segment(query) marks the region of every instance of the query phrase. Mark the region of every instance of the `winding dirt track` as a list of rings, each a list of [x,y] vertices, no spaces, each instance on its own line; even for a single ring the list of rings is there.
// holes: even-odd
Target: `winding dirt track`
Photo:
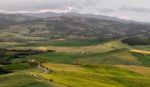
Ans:
[[[69,87],[60,83],[54,82],[56,81],[51,81],[48,79],[46,79],[42,77],[35,73],[30,74],[35,78],[43,82],[45,82],[55,87]],[[49,71],[48,69],[41,66],[38,66],[38,68],[39,68],[44,71],[42,73],[46,74],[50,72]]]

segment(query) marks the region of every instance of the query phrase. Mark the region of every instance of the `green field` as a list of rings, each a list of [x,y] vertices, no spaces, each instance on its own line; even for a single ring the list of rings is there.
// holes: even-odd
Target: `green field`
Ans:
[[[150,80],[148,77],[145,77],[137,73],[123,69],[120,69],[116,67],[103,65],[85,65],[79,66],[71,65],[73,66],[68,65],[64,65],[58,64],[59,65],[53,64],[45,64],[49,69],[53,71],[47,74],[39,73],[35,73],[37,74],[43,78],[49,79],[53,79],[53,81],[54,81],[61,84],[72,87],[85,87],[83,86],[90,87],[125,87],[148,87],[150,84],[149,82]],[[62,68],[63,65],[66,68]],[[52,67],[54,68],[51,68]]]
[[[98,39],[63,39],[61,40],[57,39],[59,40],[54,40],[46,41],[42,42],[40,41],[36,43],[30,43],[22,46],[25,46],[29,47],[32,46],[30,47],[37,46],[53,46],[68,47],[72,47],[73,45],[73,47],[88,46],[95,45],[106,42],[106,40]],[[21,46],[23,45],[19,45]]]
[[[31,76],[21,72],[20,73],[16,73],[7,75],[4,75],[0,76],[0,87],[53,87],[45,83],[39,81]]]
[[[0,75],[0,87],[149,87],[150,85],[150,55],[146,54],[138,53],[133,53],[129,51],[132,49],[144,50],[146,46],[132,46],[126,45],[120,42],[120,40],[107,41],[107,42],[103,41],[91,40],[66,40],[64,41],[57,41],[45,43],[45,42],[41,43],[26,45],[20,45],[12,43],[12,44],[16,46],[8,46],[9,49],[24,49],[47,50],[54,50],[54,52],[48,52],[31,55],[23,55],[23,57],[13,58],[15,57],[5,57],[9,59],[12,64],[4,65],[0,65],[1,68],[12,71],[12,73]],[[33,59],[39,62],[42,62],[42,67],[44,68],[38,67],[31,68],[30,63],[29,65],[28,60],[30,60]],[[45,71],[45,67],[47,68]]]

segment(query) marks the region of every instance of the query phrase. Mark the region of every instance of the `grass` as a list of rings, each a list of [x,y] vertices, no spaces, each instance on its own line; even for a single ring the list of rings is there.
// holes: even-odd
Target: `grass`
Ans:
[[[55,63],[72,63],[75,59],[75,55],[70,54],[66,53],[43,53],[45,54],[40,54],[28,57],[28,58],[32,58],[37,60],[40,61],[50,62]]]
[[[141,50],[145,50],[150,51],[150,45],[137,45],[132,47],[135,49]]]
[[[146,76],[150,76],[150,67],[139,66],[133,65],[117,65],[118,67],[132,71]]]
[[[27,46],[56,46],[59,47],[57,46],[64,47],[73,47],[88,46],[100,44],[106,42],[106,41],[98,39],[64,39],[62,40],[57,40],[45,41],[44,43],[42,42],[30,44],[27,44]]]
[[[48,53],[40,54],[32,56],[27,57],[30,58],[31,58],[41,61],[45,61],[53,63],[61,63],[72,64],[78,61],[78,62],[82,64],[82,63],[85,64],[129,64],[127,65],[132,64],[139,65],[140,63],[136,58],[129,53],[127,49],[118,49],[120,50],[115,50],[107,52],[87,53],[78,52],[70,53],[64,53],[60,52]],[[125,56],[122,56],[123,55]]]
[[[20,45],[22,43],[14,42],[0,42],[0,46],[11,46]]]
[[[65,71],[70,72],[68,71],[72,72],[76,72],[85,70],[81,67],[73,65],[63,64],[58,64],[50,63],[46,63],[42,65],[44,66],[50,69],[50,70],[57,71]]]
[[[2,33],[0,36],[0,38],[10,39],[14,39],[15,37],[15,39],[28,40],[44,40],[44,38],[42,37],[29,36],[25,35],[21,34],[23,35],[15,33],[10,33],[4,32],[6,33]]]
[[[47,84],[39,82],[35,82],[25,85],[19,87],[53,87],[55,86],[51,86]]]
[[[21,63],[17,64],[11,64],[3,66],[3,68],[11,70],[20,70],[29,69],[30,66],[28,64],[24,63]]]
[[[109,64],[107,65],[115,64],[119,64],[132,65],[130,64],[135,65],[140,65],[140,62],[133,56],[129,53],[127,49],[118,49],[120,50],[115,50],[108,52],[103,53],[99,53],[95,55],[92,55],[84,57],[79,58],[81,63],[92,64]]]
[[[55,50],[57,52],[61,52],[74,53],[78,52],[79,53],[86,53],[84,52],[89,53],[106,52],[114,50],[114,47],[112,46],[107,45],[109,44],[101,43],[96,43],[98,44],[93,45],[95,44],[80,46],[67,46],[69,45],[65,46],[57,46],[43,45],[39,45],[33,44],[32,46],[28,45],[26,46],[22,45],[14,47],[9,48],[12,49],[42,49],[40,48],[45,49]],[[75,42],[72,44],[82,43],[82,41],[77,41],[79,42]],[[112,45],[116,45],[116,43],[120,44],[121,43],[117,41],[117,42]],[[115,47],[115,49],[118,48],[116,49],[120,49],[120,47]],[[92,39],[91,42],[90,42],[87,44],[94,43],[93,41],[92,43]],[[42,42],[42,44],[45,44],[45,42]],[[69,42],[68,40],[67,42]]]
[[[138,53],[130,53],[137,58],[139,62],[140,61],[141,62],[143,66],[150,66],[150,55]]]
[[[49,74],[37,73],[42,77],[48,79],[52,79],[56,82],[70,87],[105,87],[149,87],[150,83],[149,84],[150,79],[143,76],[134,72],[127,70],[118,68],[113,66],[99,65],[81,65],[81,66],[62,64],[53,64],[49,63],[51,64],[46,64],[44,65],[55,72],[50,72]],[[65,68],[61,68],[64,66],[65,66]]]
[[[17,46],[14,48],[19,49],[30,49],[28,48],[36,49],[46,49],[55,50],[56,52],[51,53],[51,52],[35,55],[29,56],[25,58],[12,59],[12,63],[17,63],[21,61],[25,61],[29,59],[35,59],[39,61],[45,62],[47,62],[42,65],[48,68],[50,72],[48,73],[43,73],[42,74],[43,70],[38,68],[28,69],[29,65],[25,63],[16,64],[12,64],[4,66],[0,66],[9,69],[14,70],[14,73],[10,74],[1,75],[0,78],[0,87],[62,87],[60,86],[67,87],[148,87],[150,86],[149,67],[143,67],[145,66],[149,66],[150,62],[150,55],[130,52],[129,49],[132,49],[132,47],[123,44],[118,40],[116,40],[108,42],[99,42],[91,40],[85,41],[85,42],[81,40],[69,40],[67,41],[57,41],[45,43],[39,45],[35,45],[28,47],[22,46]],[[44,79],[45,80],[38,80],[34,77],[28,74],[28,73],[32,73],[37,75]],[[48,44],[45,47],[44,44]],[[139,65],[144,65],[142,66],[137,66]],[[75,42],[77,42],[76,46]]]
[[[45,83],[41,82],[40,82],[29,75],[22,73],[12,73],[14,74],[9,74],[0,76],[0,87],[51,87],[51,86]]]

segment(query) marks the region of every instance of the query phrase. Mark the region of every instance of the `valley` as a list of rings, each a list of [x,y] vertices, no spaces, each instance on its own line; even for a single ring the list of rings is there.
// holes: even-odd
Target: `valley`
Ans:
[[[149,87],[150,85],[150,34],[150,25],[145,23],[126,21],[121,20],[108,17],[101,18],[101,16],[97,17],[98,16],[91,17],[88,15],[75,14],[73,15],[69,14],[52,17],[42,18],[35,17],[15,14],[11,15],[1,14],[0,21],[3,19],[2,23],[0,27],[0,87]]]

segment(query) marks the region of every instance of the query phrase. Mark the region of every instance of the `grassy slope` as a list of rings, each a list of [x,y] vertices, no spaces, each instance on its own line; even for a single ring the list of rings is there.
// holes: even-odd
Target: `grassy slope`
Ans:
[[[73,61],[73,59],[74,61],[76,57],[74,56],[76,55],[65,53],[43,53],[45,54],[33,55],[35,56],[30,56],[30,58],[33,58],[39,61],[51,62],[56,63],[72,63]]]
[[[74,87],[109,87],[144,87],[148,87],[150,85],[149,80],[150,82],[150,78],[147,78],[141,75],[134,72],[129,71],[127,70],[121,69],[111,66],[92,65],[87,65],[77,66],[73,65],[59,64],[45,64],[44,66],[48,67],[52,72],[51,72],[48,74],[38,73],[41,77],[49,79],[54,79],[52,80],[58,83],[63,84],[67,86]],[[61,68],[64,67],[66,68]]]
[[[133,49],[130,46],[122,44],[119,40],[115,41],[107,42],[105,43],[93,46],[74,47],[55,47],[51,46],[37,47],[34,48],[33,46],[33,49],[37,49],[42,48],[56,50],[56,52],[54,53],[49,53],[41,54],[33,56],[27,57],[30,58],[34,58],[41,61],[42,60],[49,62],[58,63],[73,63],[78,60],[80,63],[103,64],[118,64],[135,65],[142,65],[144,62],[147,64],[149,63],[149,60],[147,60],[149,58],[140,58],[134,55],[128,51],[129,48]],[[15,60],[18,61],[19,61],[19,59]],[[19,49],[23,49],[25,48],[21,48]],[[148,62],[146,63],[145,61],[146,61]],[[23,58],[22,60],[24,60]],[[140,59],[142,60],[139,60]]]
[[[129,53],[127,49],[119,49],[121,50],[116,50],[104,53],[100,53],[95,55],[88,56],[80,59],[81,62],[83,63],[98,64],[125,64],[130,65],[131,64],[136,65],[140,65],[140,62],[133,56]]]
[[[104,43],[97,45],[92,46],[74,47],[62,47],[48,46],[44,46],[45,48],[57,50],[56,51],[55,53],[48,53],[27,57],[30,58],[34,58],[38,60],[43,60],[47,62],[52,62],[45,65],[44,66],[48,67],[48,68],[53,71],[48,74],[44,74],[39,72],[40,71],[34,71],[39,75],[43,77],[43,78],[52,79],[54,80],[54,82],[60,83],[67,86],[76,87],[149,87],[150,83],[150,79],[149,77],[141,76],[145,74],[137,72],[132,68],[132,70],[126,68],[122,69],[109,65],[94,65],[97,64],[113,64],[140,65],[142,64],[147,66],[149,63],[149,56],[147,55],[142,56],[138,54],[138,56],[131,53],[126,49],[124,48],[131,48],[130,46],[124,45],[118,41],[113,41],[105,43]],[[19,74],[6,75],[0,76],[0,80],[3,80],[2,81],[2,87],[12,87],[16,85],[15,87],[45,87],[52,87],[44,83],[39,82],[32,77],[21,73]],[[12,65],[8,66],[5,66],[8,68],[18,70],[16,69],[21,69],[25,67],[24,65],[20,65],[23,67],[15,67],[19,65]],[[76,66],[78,65],[68,65],[66,64],[71,64],[77,61],[77,58],[79,63],[82,64],[84,63],[89,65]],[[10,83],[8,84],[7,80],[2,78],[6,76],[8,80]],[[12,78],[16,78],[17,82],[13,81]],[[67,63],[65,64],[57,64],[59,63]],[[144,72],[148,73],[148,70]],[[33,72],[31,71],[25,71],[28,72]],[[58,63],[56,64],[51,64],[53,63]],[[36,48],[38,47],[34,47],[32,48]],[[28,78],[24,78],[24,76],[26,77]],[[143,60],[138,60],[141,59]],[[21,84],[16,84],[19,83]],[[60,86],[55,86],[58,87]],[[0,82],[1,85],[1,81]]]
[[[19,63],[21,64],[11,64],[3,66],[3,68],[11,70],[15,70],[15,71],[28,69],[30,67],[29,64],[23,63]]]
[[[21,73],[14,73],[12,74],[4,75],[0,76],[0,87],[53,87],[49,85],[42,82],[40,82],[29,75]]]
[[[27,47],[26,45],[22,45],[18,46],[20,44],[14,44],[14,42],[10,43],[12,42],[5,42],[8,43],[4,45],[11,46],[8,44],[13,44],[13,46],[9,48],[18,49],[26,49],[33,48],[31,49],[43,48],[55,50],[58,52],[105,52],[110,51],[114,49],[117,49],[124,48],[124,45],[121,44],[119,40],[115,41],[112,41],[108,42],[95,39],[86,40],[86,39],[84,40],[79,39],[75,40],[70,40],[60,41],[44,42],[31,44],[31,47],[30,44],[27,44]],[[52,47],[51,45],[45,45],[46,44],[54,44]],[[57,46],[53,46],[55,45],[58,45],[56,44],[60,44],[60,45]],[[61,44],[64,44],[65,45],[61,45]],[[43,45],[41,44],[45,44]],[[104,43],[105,42],[107,43]],[[40,45],[37,45],[38,44]]]
[[[117,65],[117,67],[118,67],[132,71],[146,76],[150,76],[150,67],[139,66],[131,65]]]
[[[58,40],[44,41],[44,43],[42,42],[35,43],[23,45],[28,47],[30,46],[32,47],[35,46],[50,46],[65,47],[75,47],[88,46],[95,45],[106,42],[106,41],[98,39],[64,39],[62,40]]]
[[[150,45],[136,45],[138,46],[133,46],[134,49],[145,50],[146,50],[150,51]]]
[[[150,66],[150,55],[138,53],[132,53],[133,57],[134,55],[138,60],[139,61],[141,62],[143,66]]]
[[[17,39],[30,40],[43,40],[45,38],[41,37],[27,36],[23,35],[14,33],[5,33],[7,32],[3,33],[0,35],[0,38],[11,39]]]

